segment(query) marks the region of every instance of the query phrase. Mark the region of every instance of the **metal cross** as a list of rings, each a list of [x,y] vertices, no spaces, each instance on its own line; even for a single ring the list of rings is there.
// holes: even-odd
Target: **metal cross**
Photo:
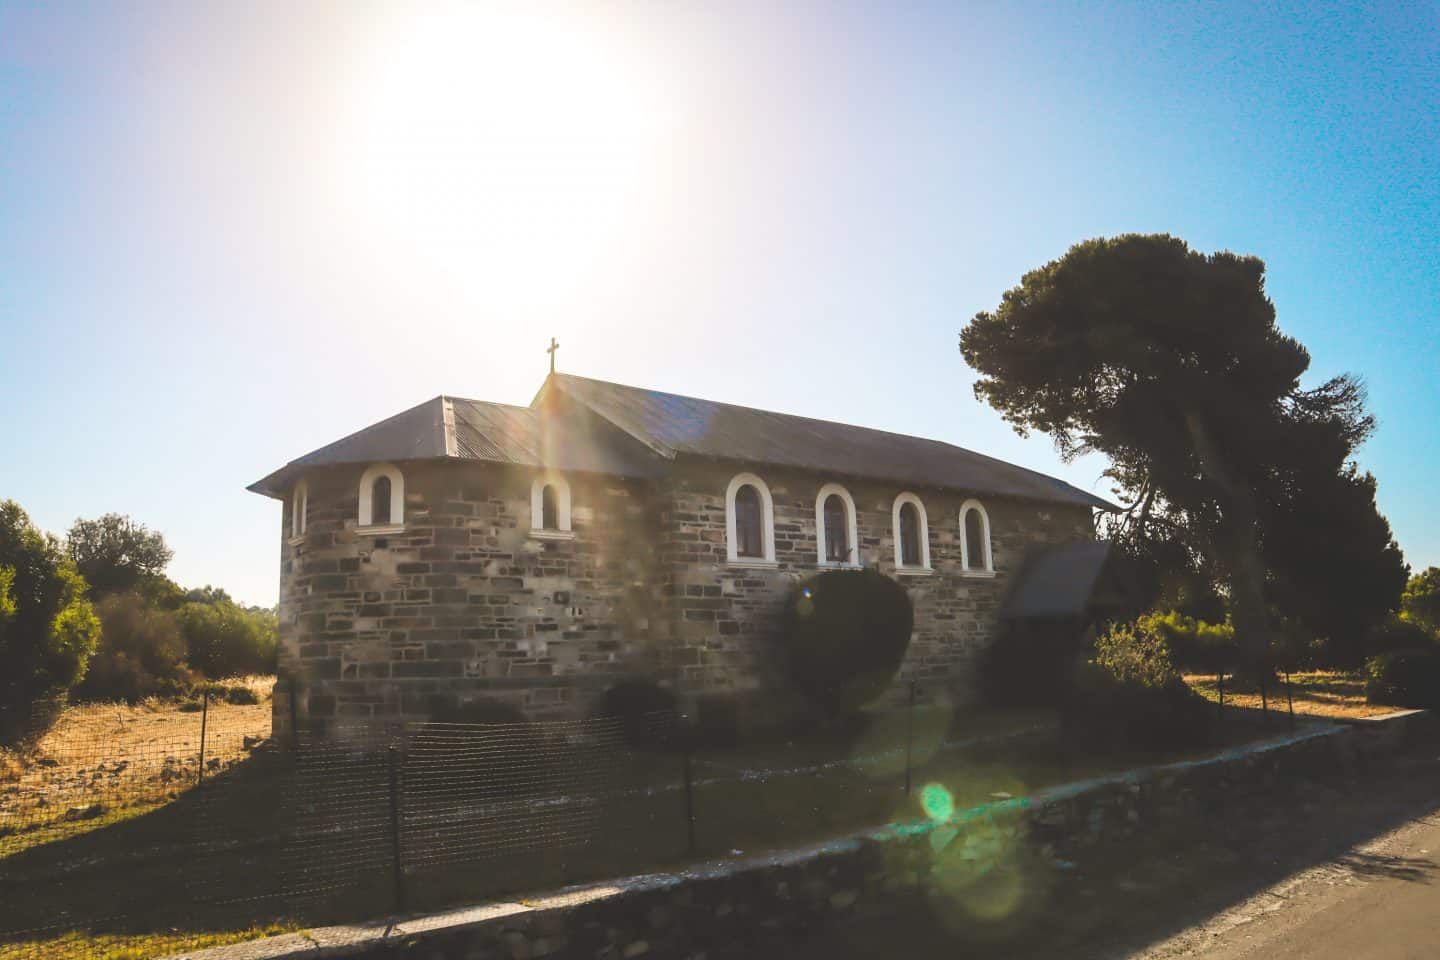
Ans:
[[[550,359],[550,372],[552,375],[555,371],[555,354],[558,350],[560,345],[553,336],[550,340],[550,344],[546,351],[549,355]]]

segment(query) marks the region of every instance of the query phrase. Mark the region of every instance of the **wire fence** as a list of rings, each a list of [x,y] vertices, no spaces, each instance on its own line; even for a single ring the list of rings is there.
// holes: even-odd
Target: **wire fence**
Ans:
[[[915,728],[913,712],[900,718],[895,735],[844,756],[805,760],[691,753],[672,714],[641,718],[473,724],[336,725],[319,732],[292,728],[271,739],[271,707],[202,702],[193,714],[97,706],[70,709],[57,726],[23,750],[0,753],[0,959],[160,956],[271,930],[364,920],[646,869],[698,855],[733,855],[737,843],[756,847],[808,839],[846,825],[880,822],[899,813],[922,765],[938,763],[945,745]]]

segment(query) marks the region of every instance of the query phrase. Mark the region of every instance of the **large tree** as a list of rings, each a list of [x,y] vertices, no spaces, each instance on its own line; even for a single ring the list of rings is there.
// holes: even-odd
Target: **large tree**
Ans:
[[[173,554],[159,531],[152,531],[125,515],[110,513],[93,520],[78,519],[68,532],[66,544],[71,558],[97,596],[135,590],[145,591],[159,581]]]
[[[974,390],[1022,434],[1035,429],[1051,434],[1065,460],[1095,450],[1112,462],[1108,473],[1128,507],[1110,529],[1135,545],[1166,538],[1182,545],[1193,569],[1224,582],[1245,672],[1260,676],[1267,656],[1267,558],[1263,547],[1266,529],[1320,488],[1335,494],[1341,462],[1374,429],[1357,382],[1344,375],[1307,390],[1299,382],[1310,364],[1306,348],[1277,329],[1274,306],[1265,294],[1263,261],[1226,252],[1206,255],[1167,235],[1130,235],[1081,242],[1057,260],[1026,274],[993,311],[979,312],[960,335],[963,357],[980,375]],[[1333,562],[1351,565],[1371,559],[1352,560],[1337,542],[1326,551]],[[1323,443],[1325,457],[1310,448]]]
[[[100,624],[86,596],[86,584],[63,553],[57,540],[38,531],[18,504],[9,500],[0,502],[0,708],[25,710],[36,697],[66,689],[80,680],[98,639]]]
[[[1403,593],[1402,606],[1406,617],[1433,631],[1440,631],[1440,567],[1431,566],[1409,580]]]

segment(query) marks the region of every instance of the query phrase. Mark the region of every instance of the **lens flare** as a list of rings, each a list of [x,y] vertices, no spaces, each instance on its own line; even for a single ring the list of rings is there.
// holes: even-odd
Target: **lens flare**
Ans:
[[[954,799],[949,790],[937,783],[929,783],[922,788],[920,796],[922,807],[928,816],[933,820],[939,822],[947,822],[954,814]]]

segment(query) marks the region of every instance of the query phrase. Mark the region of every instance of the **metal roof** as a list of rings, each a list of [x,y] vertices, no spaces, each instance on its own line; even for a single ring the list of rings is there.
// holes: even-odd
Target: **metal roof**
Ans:
[[[1082,616],[1090,606],[1092,597],[1110,556],[1111,544],[1103,541],[1086,541],[1036,549],[1027,555],[1017,578],[1001,606],[999,616],[1001,620],[1077,617]]]
[[[638,388],[563,374],[551,374],[529,408],[440,396],[302,456],[251,485],[249,490],[281,498],[305,468],[333,464],[449,458],[638,477],[662,475],[678,456],[693,456],[764,465],[786,466],[834,475],[879,479],[903,484],[1115,509],[1102,499],[1059,480],[943,442]]]
[[[1051,477],[943,442],[850,425],[773,412],[562,374],[553,374],[537,396],[536,405],[557,390],[576,399],[665,458],[687,455],[782,466],[917,485],[1115,509],[1107,501]]]

